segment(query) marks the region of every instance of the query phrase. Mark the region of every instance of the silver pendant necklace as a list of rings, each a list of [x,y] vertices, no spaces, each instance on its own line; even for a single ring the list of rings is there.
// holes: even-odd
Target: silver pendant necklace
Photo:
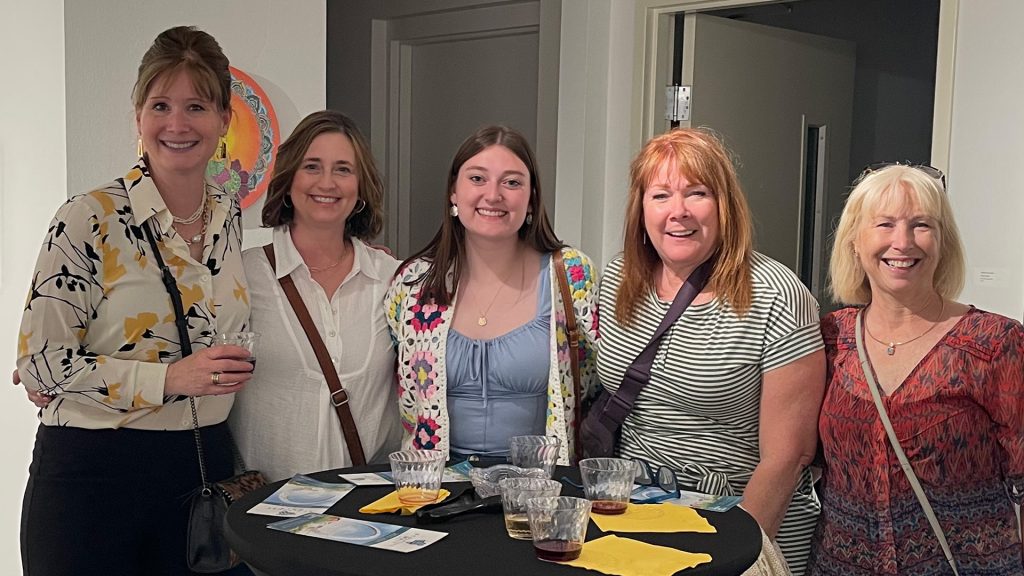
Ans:
[[[864,323],[865,329],[868,335],[876,342],[885,346],[887,355],[892,356],[895,354],[897,347],[905,345],[920,339],[934,329],[942,320],[944,309],[944,298],[940,298],[941,305],[939,314],[937,320],[923,332],[914,338],[900,342],[891,341],[887,342],[876,338],[870,331],[867,326],[867,322]]]

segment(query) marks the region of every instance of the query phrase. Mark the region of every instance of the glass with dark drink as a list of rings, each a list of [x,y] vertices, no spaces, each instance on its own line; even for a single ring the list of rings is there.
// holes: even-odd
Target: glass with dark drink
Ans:
[[[536,556],[541,560],[559,562],[574,560],[580,556],[584,543],[591,507],[591,501],[581,498],[559,496],[530,498],[527,502],[527,512]]]
[[[252,365],[252,370],[255,370],[256,356],[256,348],[261,335],[256,332],[229,332],[216,334],[213,339],[213,346],[226,345],[237,346],[246,349],[250,355],[243,360]]]
[[[614,515],[623,513],[627,510],[629,497],[633,487],[633,481],[636,475],[636,463],[631,460],[618,458],[592,458],[581,460],[579,464],[585,496],[592,501],[592,513]]]

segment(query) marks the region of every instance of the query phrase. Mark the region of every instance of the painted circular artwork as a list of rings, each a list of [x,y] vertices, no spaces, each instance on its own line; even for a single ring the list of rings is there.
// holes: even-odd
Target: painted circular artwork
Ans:
[[[242,208],[250,206],[266,192],[272,174],[279,138],[279,131],[277,117],[269,98],[256,81],[236,68],[230,67],[232,77],[231,88],[232,119],[226,136],[228,157],[223,161],[211,160],[207,167],[207,175],[231,193],[236,195]]]

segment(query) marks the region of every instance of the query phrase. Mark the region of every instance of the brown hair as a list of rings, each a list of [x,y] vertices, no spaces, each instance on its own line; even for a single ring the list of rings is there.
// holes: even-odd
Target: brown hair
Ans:
[[[141,110],[156,78],[168,79],[183,70],[190,78],[197,93],[203,98],[213,101],[221,112],[230,111],[231,89],[231,77],[228,59],[213,36],[192,26],[178,26],[160,33],[143,57],[139,67],[132,98],[135,109]]]
[[[708,187],[718,202],[719,243],[712,255],[714,266],[708,284],[715,294],[740,314],[745,314],[750,308],[752,295],[750,263],[753,240],[753,227],[749,208],[739,182],[731,157],[719,138],[710,130],[702,128],[673,129],[648,141],[631,165],[623,248],[623,280],[616,295],[615,319],[625,325],[631,325],[642,298],[655,289],[655,273],[661,260],[651,243],[645,241],[646,229],[644,220],[643,199],[645,191],[659,170],[666,164],[675,166],[677,172]]]
[[[428,260],[430,264],[423,277],[422,299],[441,305],[449,304],[458,287],[464,264],[465,252],[465,230],[459,219],[451,216],[449,210],[450,198],[454,191],[459,172],[464,163],[490,146],[499,145],[505,147],[519,158],[526,166],[530,177],[529,211],[532,215],[532,222],[523,224],[518,231],[518,237],[535,250],[544,253],[562,248],[564,244],[555,235],[542,203],[541,186],[533,153],[524,136],[514,129],[499,125],[484,126],[462,142],[453,159],[448,175],[447,189],[442,206],[443,212],[441,228],[427,246],[403,262],[400,269],[415,259],[422,258]],[[452,280],[450,287],[446,280],[450,270]]]
[[[269,184],[262,212],[263,227],[273,227],[289,223],[294,219],[294,208],[285,204],[295,175],[313,141],[322,134],[338,133],[346,136],[352,144],[355,155],[355,169],[358,180],[358,198],[364,200],[365,206],[361,211],[351,213],[345,225],[344,235],[367,241],[377,236],[383,225],[383,207],[384,185],[366,140],[353,121],[342,113],[330,110],[323,110],[308,115],[299,123],[291,134],[278,148],[274,171]]]
[[[871,288],[860,260],[853,251],[853,244],[863,227],[863,221],[886,210],[915,205],[936,222],[939,232],[940,258],[934,274],[933,285],[938,294],[947,299],[957,298],[965,282],[965,253],[950,203],[941,181],[913,166],[892,165],[870,173],[858,181],[849,195],[835,232],[830,263],[829,287],[835,301],[846,304],[863,305],[871,302]]]

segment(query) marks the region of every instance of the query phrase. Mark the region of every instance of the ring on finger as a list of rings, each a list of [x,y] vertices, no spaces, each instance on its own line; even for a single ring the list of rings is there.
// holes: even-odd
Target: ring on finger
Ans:
[[[221,373],[219,372],[213,372],[211,375],[211,380],[214,385],[219,385],[220,383],[220,379]]]

